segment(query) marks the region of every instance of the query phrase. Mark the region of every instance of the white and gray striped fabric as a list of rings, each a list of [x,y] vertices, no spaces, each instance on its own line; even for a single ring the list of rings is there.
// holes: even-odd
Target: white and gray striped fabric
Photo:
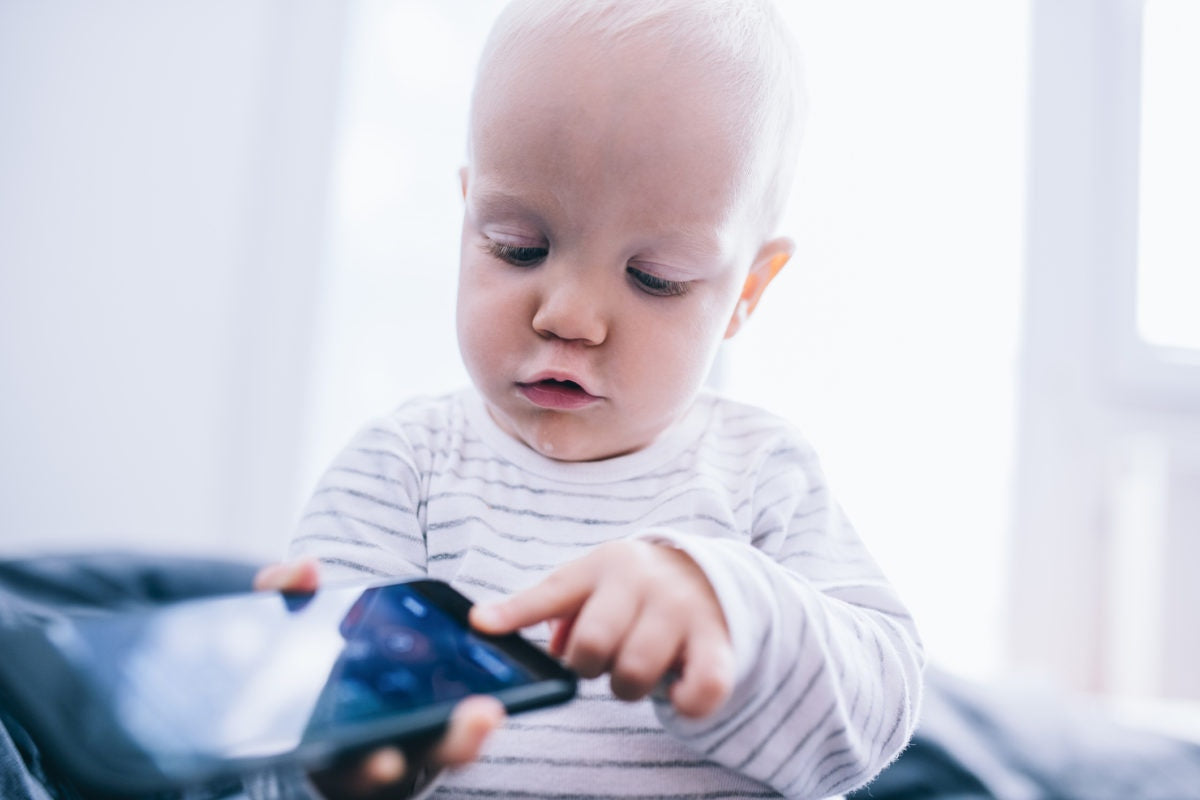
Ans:
[[[315,492],[292,545],[291,556],[316,556],[325,582],[396,576],[430,576],[446,580],[477,601],[510,594],[532,585],[558,566],[613,538],[644,537],[682,547],[700,564],[716,590],[733,636],[738,669],[733,696],[716,714],[703,720],[685,720],[659,699],[626,703],[612,696],[605,678],[582,683],[580,698],[562,707],[516,716],[491,738],[478,764],[440,776],[431,793],[436,798],[687,798],[826,797],[862,785],[892,759],[910,738],[919,707],[923,653],[911,618],[829,494],[812,449],[787,423],[762,411],[705,392],[681,422],[641,452],[600,462],[566,463],[544,458],[502,432],[489,417],[476,391],[412,401],[363,429],[334,462]],[[526,632],[544,644],[549,633],[541,625]]]

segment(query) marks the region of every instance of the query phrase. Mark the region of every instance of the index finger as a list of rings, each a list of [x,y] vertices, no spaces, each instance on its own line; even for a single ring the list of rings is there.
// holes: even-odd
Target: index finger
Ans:
[[[543,621],[574,615],[593,592],[596,582],[593,567],[584,559],[561,566],[537,584],[506,599],[475,605],[470,612],[470,620],[473,626],[484,632],[496,634],[508,633]]]

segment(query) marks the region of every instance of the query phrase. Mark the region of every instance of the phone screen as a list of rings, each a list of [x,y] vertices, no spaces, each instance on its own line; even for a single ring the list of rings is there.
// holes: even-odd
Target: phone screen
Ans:
[[[456,701],[470,694],[494,693],[512,710],[566,700],[574,691],[574,678],[542,652],[516,636],[492,637],[473,632],[464,622],[469,602],[445,585],[431,580],[366,587],[332,587],[304,597],[262,593],[182,603],[145,613],[85,617],[51,628],[48,638],[73,666],[81,683],[83,703],[104,704],[103,714],[91,712],[73,734],[84,751],[136,752],[170,780],[207,775],[216,764],[247,763],[291,753],[330,754],[351,744],[429,733],[441,726]]]

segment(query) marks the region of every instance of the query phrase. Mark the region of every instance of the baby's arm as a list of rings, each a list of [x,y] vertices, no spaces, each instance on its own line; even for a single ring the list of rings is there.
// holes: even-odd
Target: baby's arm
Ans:
[[[550,574],[542,583],[496,604],[477,607],[471,618],[478,627],[500,633],[550,619],[558,622],[551,647],[586,678],[610,672],[614,694],[627,700],[642,697],[678,672],[666,699],[656,697],[656,709],[665,727],[710,759],[767,784],[788,797],[822,797],[863,784],[889,762],[907,742],[915,724],[921,690],[922,653],[912,621],[854,533],[827,496],[814,460],[775,463],[794,449],[782,447],[758,470],[764,490],[756,494],[752,541],[702,537],[662,528],[645,531],[639,539],[612,542]]]
[[[289,549],[290,559],[312,558],[319,562],[323,582],[364,580],[379,577],[415,577],[427,574],[425,537],[420,523],[421,487],[418,464],[419,448],[409,440],[404,426],[388,418],[369,425],[356,434],[323,475],[306,508]]]
[[[787,797],[821,797],[855,788],[876,775],[906,744],[915,725],[921,698],[923,653],[912,619],[827,491],[815,458],[804,444],[777,448],[758,470],[751,541],[698,537],[667,530],[647,532],[650,537],[685,548],[711,581],[729,623],[736,659],[734,688],[729,701],[710,718],[693,721],[662,702],[656,706],[661,722],[674,734],[711,759],[768,784]]]

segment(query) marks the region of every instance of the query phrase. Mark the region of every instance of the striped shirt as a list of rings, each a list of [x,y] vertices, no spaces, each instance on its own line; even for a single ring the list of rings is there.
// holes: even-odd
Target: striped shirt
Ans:
[[[734,693],[712,716],[698,720],[681,717],[661,698],[626,703],[612,696],[606,677],[581,683],[579,698],[565,705],[515,716],[489,739],[477,764],[442,775],[431,795],[437,798],[689,798],[826,797],[864,784],[897,754],[912,733],[919,704],[923,655],[912,619],[830,496],[813,450],[787,423],[758,409],[704,392],[683,420],[642,451],[598,462],[566,463],[545,458],[499,430],[474,390],[413,401],[363,429],[332,464],[314,494],[292,544],[292,556],[316,556],[325,582],[392,576],[432,576],[446,581],[479,602],[531,587],[555,568],[610,540],[637,536],[681,547],[696,560],[714,587],[731,632],[736,662]],[[543,624],[525,632],[545,645],[549,631]]]

